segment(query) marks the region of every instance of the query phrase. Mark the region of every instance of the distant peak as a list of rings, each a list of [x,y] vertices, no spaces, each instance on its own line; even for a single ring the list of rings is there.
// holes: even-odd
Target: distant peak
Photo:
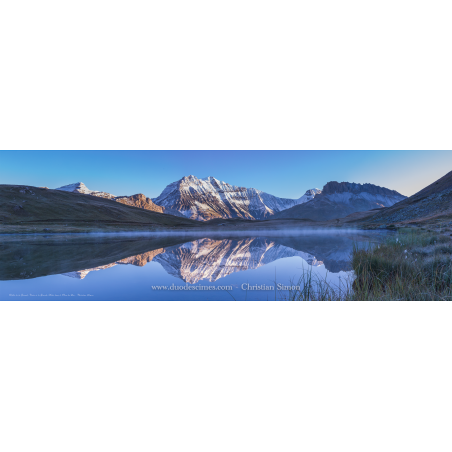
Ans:
[[[317,188],[312,188],[314,189],[310,189],[306,191],[305,195],[316,195],[322,193],[322,190],[321,190]]]
[[[82,182],[75,182],[77,183],[69,184],[55,189],[57,190],[61,190],[66,191],[78,189],[87,189],[86,185]]]
[[[301,204],[309,201],[313,199],[318,195],[322,193],[322,190],[321,190],[317,188],[312,188],[314,189],[308,189],[303,196],[300,197],[297,201],[298,204]]]
[[[101,192],[88,189],[84,183],[82,182],[78,182],[57,188],[55,189],[57,190],[71,192],[86,194],[103,197],[110,198],[116,197],[115,196],[109,193]]]

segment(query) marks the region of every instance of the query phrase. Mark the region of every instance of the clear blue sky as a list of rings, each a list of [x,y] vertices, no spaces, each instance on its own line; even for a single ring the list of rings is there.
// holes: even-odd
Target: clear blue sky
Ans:
[[[84,182],[89,189],[109,192],[118,196],[142,193],[150,197],[158,196],[166,185],[187,175],[194,175],[200,178],[212,176],[234,185],[256,188],[280,197],[299,198],[308,188],[322,188],[325,183],[332,180],[374,184],[397,190],[408,197],[452,170],[452,151],[0,151],[0,184],[24,184],[54,188],[74,182]]]

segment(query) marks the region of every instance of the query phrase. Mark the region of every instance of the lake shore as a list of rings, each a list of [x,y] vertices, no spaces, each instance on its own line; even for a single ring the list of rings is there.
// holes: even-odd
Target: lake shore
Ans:
[[[351,229],[373,229],[362,225],[360,221],[369,216],[369,212],[359,212],[343,218],[325,221],[317,221],[301,219],[244,220],[239,218],[227,219],[216,219],[204,222],[193,222],[189,225],[185,224],[164,225],[160,224],[128,222],[96,221],[85,220],[81,221],[24,221],[12,223],[0,223],[0,234],[60,233],[119,232],[181,232],[185,233],[211,231],[257,231],[295,229]]]

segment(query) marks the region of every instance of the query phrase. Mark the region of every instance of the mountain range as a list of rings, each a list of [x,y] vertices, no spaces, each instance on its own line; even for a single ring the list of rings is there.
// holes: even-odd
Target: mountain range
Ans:
[[[21,185],[0,185],[0,232],[89,232],[103,230],[147,230],[223,228],[258,230],[272,228],[350,226],[361,224],[365,228],[380,228],[388,225],[419,224],[452,225],[452,171],[445,176],[408,198],[395,191],[370,184],[358,184],[346,182],[329,182],[321,189],[309,189],[298,199],[280,198],[256,189],[233,186],[212,177],[201,179],[191,176],[185,177],[167,186],[160,196],[152,199],[141,193],[130,196],[116,196],[108,192],[91,190],[80,182],[53,189]]]
[[[194,220],[205,221],[216,219],[228,219],[239,218],[247,220],[260,220],[284,218],[296,219],[327,220],[344,217],[352,213],[362,211],[391,206],[406,198],[398,192],[370,184],[363,184],[328,182],[321,191],[316,188],[307,190],[299,199],[281,198],[256,189],[235,186],[211,177],[201,179],[190,175],[168,185],[158,197],[151,199],[142,194],[127,196],[116,196],[107,192],[90,190],[81,182],[57,188],[59,190],[80,193],[105,198],[128,205],[158,212],[181,216]]]

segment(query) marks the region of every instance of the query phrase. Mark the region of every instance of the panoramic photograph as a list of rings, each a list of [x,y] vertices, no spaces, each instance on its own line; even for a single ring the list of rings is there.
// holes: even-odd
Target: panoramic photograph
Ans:
[[[5,300],[264,300],[287,301],[320,300],[452,300],[452,170],[452,154],[447,151],[40,151],[2,151],[0,155],[0,299]]]
[[[25,0],[1,2],[0,148],[0,452],[452,452],[452,388],[452,111],[452,1],[281,0],[191,1]]]

